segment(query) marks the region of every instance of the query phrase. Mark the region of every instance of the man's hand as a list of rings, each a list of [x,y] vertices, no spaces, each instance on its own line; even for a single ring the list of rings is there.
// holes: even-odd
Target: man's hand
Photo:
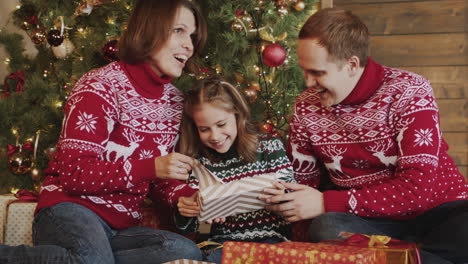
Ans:
[[[188,197],[179,197],[177,205],[178,207],[179,212],[182,216],[189,217],[194,217],[198,216],[200,212],[200,208],[197,202],[197,198],[199,193],[197,190],[192,196]]]
[[[196,164],[198,164],[196,160],[188,156],[178,153],[174,152],[167,155],[158,157],[155,158],[155,163],[156,177],[163,179],[172,179],[185,180],[189,177],[189,173]]]
[[[258,198],[270,204],[265,208],[280,215],[288,221],[293,222],[305,219],[310,219],[322,214],[325,212],[324,206],[323,195],[321,192],[309,186],[295,183],[280,182],[275,184],[275,188],[266,188],[263,193],[266,193]],[[295,192],[284,193],[284,189],[292,190]]]

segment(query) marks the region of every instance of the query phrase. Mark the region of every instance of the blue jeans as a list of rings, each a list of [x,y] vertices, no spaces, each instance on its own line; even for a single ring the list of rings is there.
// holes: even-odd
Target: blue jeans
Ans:
[[[204,255],[203,260],[207,261],[208,262],[218,263],[218,264],[222,262],[222,248],[220,248],[208,252],[204,252],[203,255]],[[270,238],[260,241],[256,241],[259,243],[263,243],[274,244],[282,242],[284,242],[284,240],[279,238]],[[228,240],[219,240],[217,241],[213,241],[222,244]],[[245,242],[250,242],[248,241],[242,241]]]
[[[0,263],[91,263],[95,264],[106,263],[135,263],[139,264],[148,263],[161,263],[182,258],[201,260],[202,256],[200,251],[194,242],[182,236],[171,232],[143,227],[133,227],[122,230],[114,230],[109,225],[93,212],[85,207],[77,204],[65,202],[50,207],[41,209],[35,217],[33,225],[33,241],[35,246],[31,247],[26,245],[14,246],[0,245]]]
[[[408,220],[395,220],[384,218],[364,218],[349,214],[333,212],[324,214],[314,219],[310,225],[309,236],[311,242],[318,242],[323,240],[340,239],[339,233],[343,231],[354,233],[359,233],[371,235],[385,235],[393,238],[417,243],[421,248],[421,255],[423,264],[435,264],[468,263],[468,200],[466,201],[457,201],[446,203],[434,208],[419,216]]]

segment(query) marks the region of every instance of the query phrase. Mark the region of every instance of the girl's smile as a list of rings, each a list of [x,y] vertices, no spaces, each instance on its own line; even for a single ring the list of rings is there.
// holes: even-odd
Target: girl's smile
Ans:
[[[201,142],[208,147],[211,148],[219,153],[226,153],[234,143],[237,136],[237,127],[235,114],[227,111],[213,103],[203,103],[194,110],[193,119],[198,130]]]

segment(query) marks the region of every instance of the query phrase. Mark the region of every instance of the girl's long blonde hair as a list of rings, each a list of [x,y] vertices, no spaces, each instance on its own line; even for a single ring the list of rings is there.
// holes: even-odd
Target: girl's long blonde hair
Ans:
[[[200,155],[210,158],[210,153],[205,145],[201,142],[198,130],[193,120],[193,113],[198,106],[205,103],[209,103],[235,115],[237,126],[237,137],[234,143],[238,153],[246,162],[252,162],[256,160],[257,152],[258,138],[257,133],[254,127],[250,122],[250,112],[247,103],[241,93],[232,85],[218,77],[199,80],[193,88],[187,91],[184,108],[184,115],[181,126],[180,153],[194,157],[200,157]]]

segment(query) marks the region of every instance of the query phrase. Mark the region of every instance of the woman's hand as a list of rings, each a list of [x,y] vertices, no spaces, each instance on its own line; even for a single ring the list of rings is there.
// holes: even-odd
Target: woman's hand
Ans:
[[[158,157],[155,158],[155,163],[156,177],[163,179],[172,179],[185,180],[189,177],[189,173],[196,164],[198,164],[196,160],[188,156],[175,152],[174,152],[167,155]]]
[[[182,216],[189,217],[194,217],[198,216],[200,212],[200,208],[197,202],[198,192],[197,190],[192,196],[188,197],[179,197],[177,205],[178,207],[179,212]]]

